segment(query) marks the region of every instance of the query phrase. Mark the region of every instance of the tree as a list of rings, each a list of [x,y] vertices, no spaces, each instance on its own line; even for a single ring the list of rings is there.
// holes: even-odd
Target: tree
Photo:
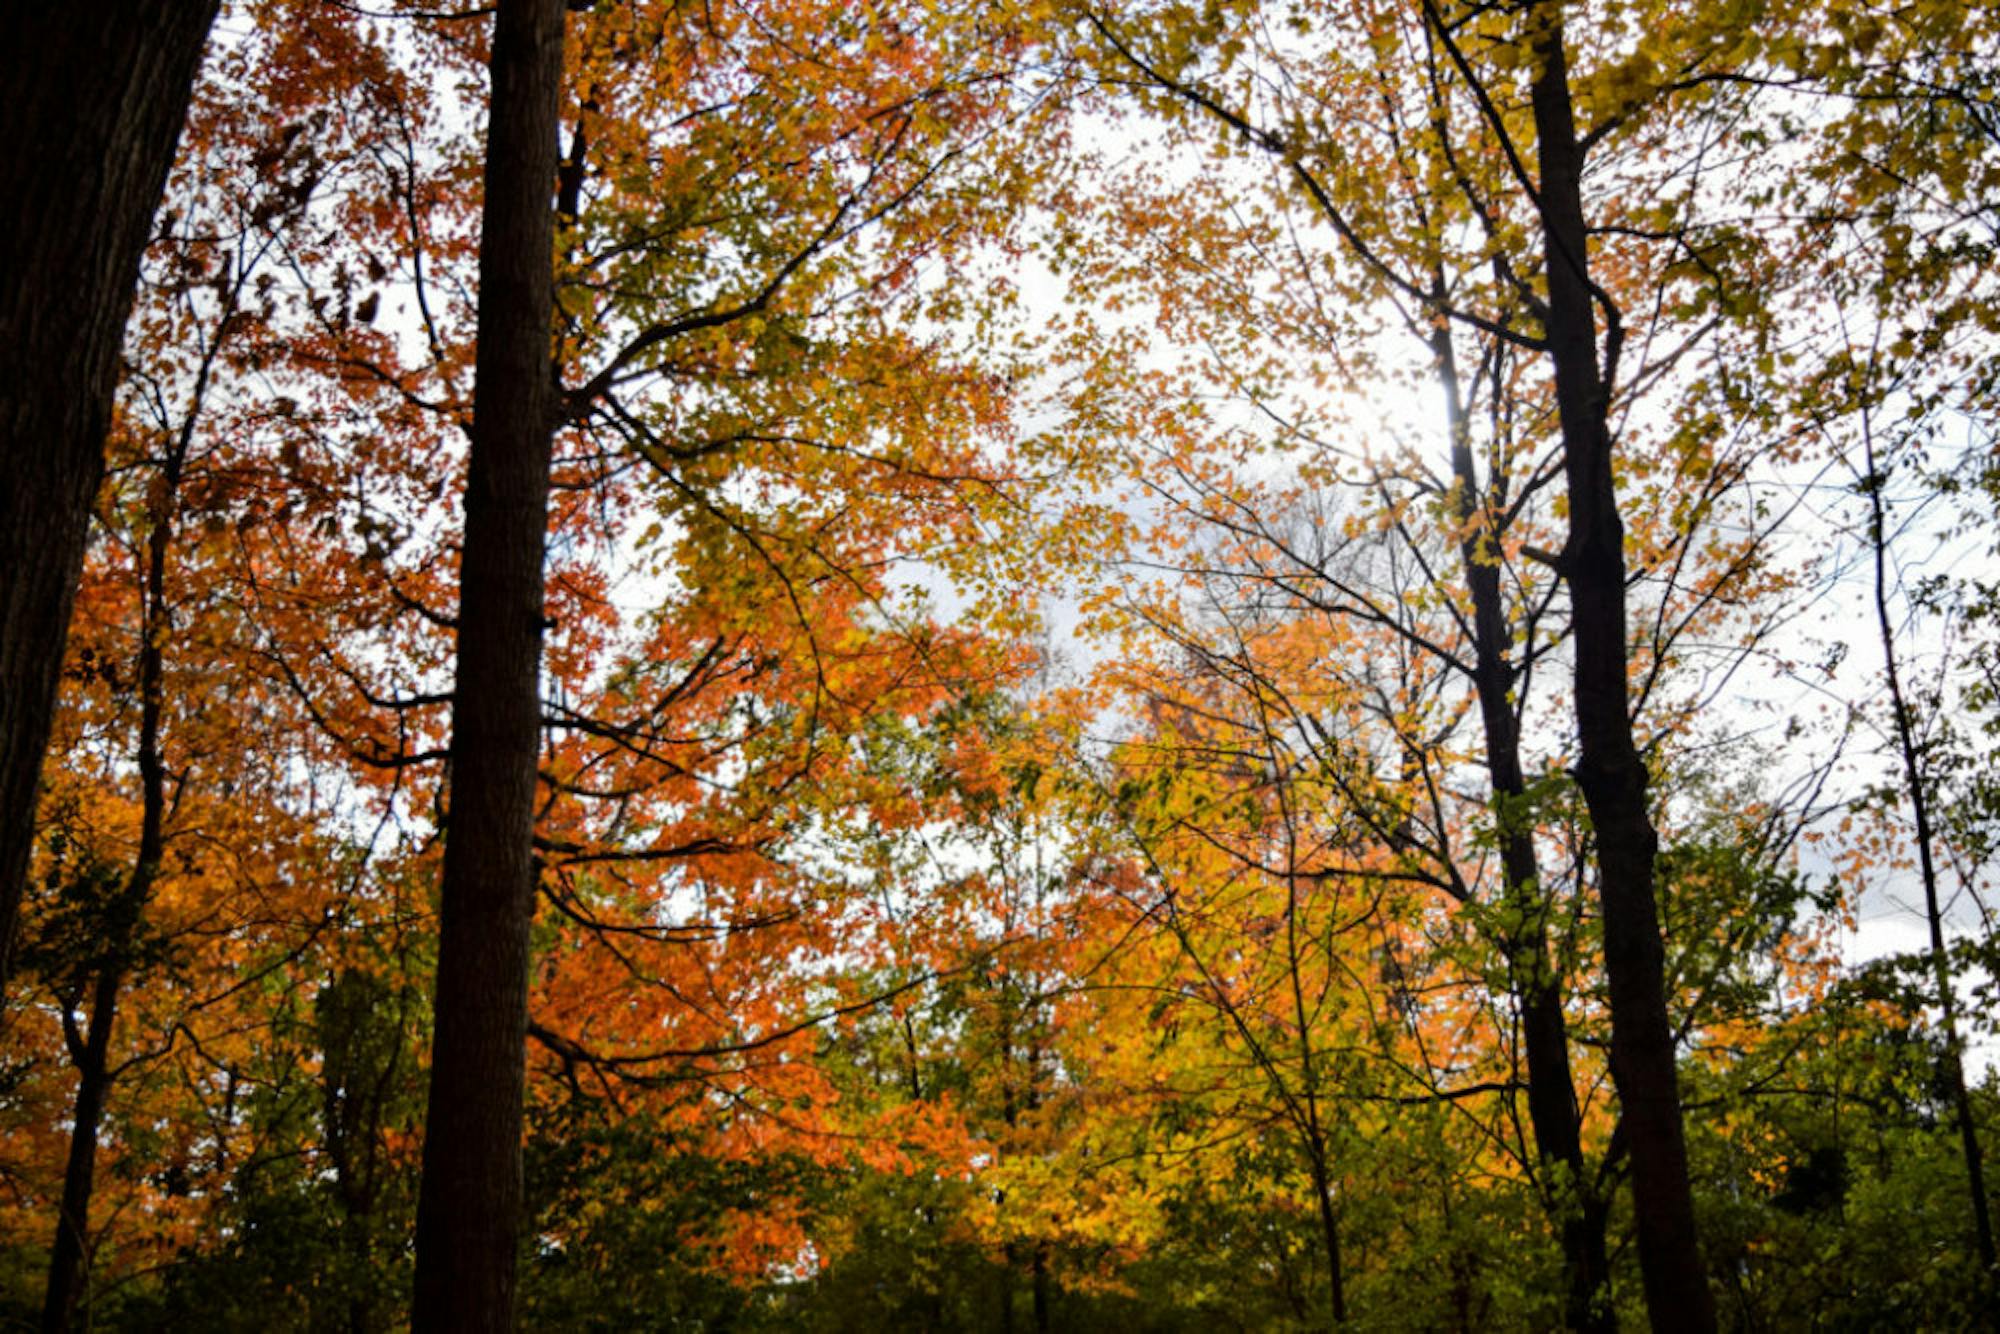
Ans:
[[[2000,1269],[1980,1138],[1964,1067],[1963,1017],[1947,938],[1945,868],[1956,834],[1970,834],[1985,814],[1974,791],[1948,796],[1948,778],[1966,765],[1948,711],[1953,664],[1938,664],[1939,684],[1927,690],[1917,679],[1922,657],[1905,640],[1904,620],[1924,610],[1944,615],[1942,638],[1964,633],[1981,618],[1979,581],[1934,576],[1924,588],[1907,588],[1899,542],[1923,514],[1956,494],[1990,488],[1991,466],[1976,450],[1940,469],[1929,459],[1945,423],[1959,413],[1976,423],[1988,415],[1993,384],[1991,260],[2000,231],[1991,207],[2000,130],[1991,108],[1990,13],[1918,9],[1884,22],[1872,15],[1836,15],[1835,26],[1848,41],[1790,61],[1833,106],[1806,141],[1813,152],[1801,179],[1773,192],[1811,208],[1809,229],[1822,248],[1818,274],[1824,358],[1803,377],[1787,406],[1812,422],[1861,501],[1857,536],[1884,690],[1884,750],[1893,756],[1896,778],[1868,796],[1892,821],[1905,806],[1928,936],[1928,963],[1942,1030],[1941,1075],[1951,1094],[1983,1282],[2000,1284]]]
[[[561,0],[503,0],[495,16],[480,250],[479,323],[451,730],[451,791],[440,894],[439,958],[412,1319],[417,1328],[513,1329],[517,1240],[522,1215],[521,1150],[530,922],[535,902],[534,805],[541,722],[540,678],[550,461],[558,408],[552,365],[554,214],[565,7]]]
[[[519,860],[504,869],[526,887],[491,908],[509,921],[507,958],[456,964],[448,924],[438,987],[438,1107],[466,1082],[442,1053],[462,1040],[453,1011],[487,1022],[514,1008],[456,999],[462,985],[527,971],[537,816],[550,867],[633,861],[664,882],[682,858],[754,866],[760,848],[699,837],[677,847],[632,814],[635,806],[671,810],[720,758],[701,754],[691,769],[665,757],[674,707],[708,719],[742,719],[749,746],[797,744],[805,763],[765,792],[754,769],[741,796],[752,824],[772,818],[761,802],[820,769],[824,723],[884,697],[835,689],[871,677],[900,692],[913,665],[846,637],[883,609],[879,578],[862,563],[895,532],[886,504],[950,490],[969,447],[957,431],[982,429],[997,400],[989,379],[951,374],[936,385],[937,358],[883,314],[925,256],[950,252],[957,227],[984,236],[982,196],[940,189],[966,137],[1006,105],[1005,48],[974,24],[923,10],[839,17],[817,8],[722,7],[697,14],[670,6],[596,15],[579,42],[575,127],[555,176],[550,280],[561,292],[553,375],[560,399],[530,407],[582,457],[564,460],[605,508],[633,503],[621,474],[635,465],[661,489],[649,499],[662,517],[639,542],[668,541],[719,633],[701,644],[666,615],[653,628],[673,649],[614,674],[598,695],[609,715],[554,704],[547,721],[583,739],[549,776],[547,803],[535,811],[540,704],[507,763],[524,769]],[[872,390],[858,401],[944,409],[953,427],[916,442],[916,418],[887,427],[829,403],[832,370]],[[764,665],[733,654],[760,637],[788,640],[775,680],[791,690],[774,721],[736,675],[762,676]],[[454,902],[451,844],[466,834],[467,786],[500,769],[462,757],[454,723],[445,902]],[[586,633],[605,608],[586,576],[556,581],[582,612],[567,676],[582,677],[604,646]],[[513,559],[492,591],[460,594],[460,655],[470,652],[484,597],[520,600],[531,561]],[[560,1058],[637,1067],[672,1055],[593,1052],[544,1027],[536,1038]],[[472,580],[481,494],[478,404],[463,580]],[[585,772],[627,764],[646,778],[639,788],[593,789]],[[847,41],[888,43],[896,59],[854,65],[832,56]],[[488,1032],[482,1070],[497,1079],[518,1032]],[[457,712],[491,680],[461,658]],[[587,842],[556,832],[578,812],[605,813]],[[517,641],[519,687],[533,696],[538,656]],[[913,659],[951,654],[920,629],[908,636]],[[849,337],[823,358],[812,336],[817,321]],[[440,1124],[439,1154],[462,1155],[466,1140]],[[540,451],[540,519],[545,528],[550,450]],[[800,459],[824,470],[825,489],[785,467]],[[439,1303],[419,1262],[419,1312]],[[673,934],[642,924],[615,928],[643,941]],[[881,503],[857,504],[861,477],[875,479]],[[683,68],[685,83],[625,75]],[[585,526],[592,502],[578,500],[564,522]],[[442,1206],[421,1210],[424,1219],[474,1217]],[[587,901],[577,923],[605,941]],[[800,60],[799,45],[827,48],[826,60]],[[752,619],[772,604],[780,608],[778,627]],[[725,1026],[758,1024],[757,1015],[722,1015]],[[518,1082],[491,1095],[518,1107]],[[462,1178],[491,1181],[494,1159]],[[482,279],[481,318],[496,289]],[[752,980],[782,986],[783,971]]]
[[[1991,415],[1991,112],[1985,12],[1649,4],[1590,11],[1400,0],[1144,0],[1015,5],[785,0],[383,9],[254,0],[207,62],[141,281],[45,767],[0,1092],[0,1301],[54,1326],[297,1323],[363,1329],[435,1325],[696,1318],[743,1327],[1546,1327],[1705,1320],[1690,1204],[1732,1319],[1947,1323],[1971,1308],[1974,1265],[1910,1263],[1977,1253],[1964,1150],[1991,1139],[1995,1104],[1959,1055],[1981,1028],[1993,939],[1943,930],[1950,885],[1981,891],[2000,801],[1961,732],[2000,696],[1989,644],[1923,682],[1928,643],[1873,600],[1897,674],[1882,731],[1923,808],[1932,948],[1840,979],[1831,922],[1904,848],[1887,791],[1833,805],[1870,823],[1824,889],[1794,852],[1833,779],[1710,705],[1772,640],[1794,548],[1831,545],[1765,482],[1853,438],[1881,576],[1895,504],[1942,421]],[[1024,583],[1074,576],[1095,658],[1070,690]],[[1017,299],[1040,262],[1075,302],[1039,327]],[[1990,485],[1981,430],[1953,480]]]
[[[0,268],[0,451],[0,572],[0,909],[0,987],[8,977],[32,843],[37,782],[48,738],[65,638],[99,479],[123,332],[141,257],[218,0],[113,3],[14,8],[0,28],[0,77],[10,91],[0,112],[0,148],[17,203]]]
[[[1899,550],[1927,509],[1942,498],[1933,479],[1924,479],[1912,505],[1906,476],[1923,468],[1926,440],[1938,427],[1922,403],[1923,379],[1935,370],[1921,360],[1908,365],[1882,344],[1886,331],[1878,327],[1867,346],[1848,346],[1833,383],[1822,388],[1826,402],[1846,401],[1847,412],[1828,413],[1830,444],[1860,500],[1857,543],[1865,571],[1886,719],[1878,725],[1896,776],[1857,804],[1878,806],[1885,821],[1901,825],[1907,808],[1906,838],[1885,838],[1885,852],[1901,841],[1914,850],[1928,944],[1926,958],[1941,1030],[1940,1075],[1952,1102],[1981,1273],[1989,1284],[1999,1276],[1982,1146],[1965,1069],[1965,1024],[1948,937],[1946,874],[1954,832],[1972,835],[1981,815],[1975,793],[1950,793],[1947,779],[1967,765],[1948,717],[1950,667],[1939,664],[1940,683],[1927,686],[1918,678],[1921,664],[1906,641],[1904,623],[1923,601],[1949,618],[1960,609],[1936,579],[1927,594],[1910,589]]]
[[[1873,600],[1883,657],[1896,750],[1902,766],[1902,796],[1909,806],[1923,894],[1930,958],[1944,1035],[1944,1072],[1952,1093],[1982,1269],[1990,1280],[2000,1273],[1980,1142],[1964,1069],[1964,1049],[1951,961],[1946,945],[1938,834],[1932,807],[1936,789],[1917,736],[1916,703],[1910,696],[1892,615],[1889,568],[1891,537],[1887,524],[1884,494],[1890,484],[1888,462],[1880,457],[1869,423],[1863,421],[1865,470],[1858,485],[1868,499],[1867,534],[1874,569]]]
[[[245,517],[243,434],[258,410],[230,400],[229,390],[269,351],[271,306],[259,300],[285,232],[261,182],[193,183],[176,172],[174,215],[143,266],[107,479],[97,502],[97,535],[86,560],[40,824],[40,853],[23,951],[28,973],[51,995],[76,1085],[42,1313],[46,1328],[69,1328],[90,1285],[96,1167],[103,1148],[122,1149],[129,1132],[116,1123],[133,1106],[160,1105],[159,1085],[207,1060],[233,1082],[248,1064],[223,1034],[244,1016],[233,1000],[307,951],[328,919],[312,891],[286,892],[272,847],[325,850],[317,817],[290,810],[292,786],[313,771],[300,752],[300,715],[275,704],[283,691],[260,669],[227,536]],[[221,158],[212,88],[203,86],[192,114],[187,156],[205,168]],[[43,1026],[23,1015],[21,1056],[31,1064]],[[225,1161],[234,1128],[222,1117],[213,1161]],[[215,697],[217,681],[233,683],[231,705]],[[256,702],[254,721],[229,713]],[[279,779],[285,756],[300,764]]]
[[[1441,1225],[1433,1244],[1456,1246],[1451,1218],[1483,1207],[1466,1195],[1462,1172],[1535,1172],[1537,1151],[1518,1141],[1521,1067],[1510,1037],[1520,1019],[1487,990],[1504,976],[1505,931],[1496,950],[1471,922],[1520,910],[1516,898],[1471,889],[1489,879],[1460,820],[1479,820],[1478,808],[1443,814],[1439,798],[1451,770],[1418,774],[1405,738],[1429,732],[1442,751],[1435,715],[1450,713],[1453,674],[1386,631],[1374,638],[1306,613],[1251,580],[1239,585],[1218,553],[1192,553],[1203,616],[1177,617],[1169,602],[1146,609],[1147,627],[1167,643],[1156,663],[1129,645],[1115,670],[1149,724],[1116,750],[1106,785],[1136,866],[1124,891],[1133,959],[1109,961],[1105,971],[1136,989],[1155,1015],[1181,1015],[1219,1051],[1170,1058],[1190,1076],[1173,1113],[1187,1123],[1215,1115],[1214,1142],[1227,1145],[1237,1116],[1286,1124],[1296,1139],[1334,1320],[1367,1310],[1387,1287],[1364,1239],[1401,1179],[1436,1180],[1439,1196],[1418,1206]],[[1459,1250],[1426,1291],[1441,1309],[1470,1309],[1488,1283],[1478,1262]],[[1423,1168],[1384,1161],[1407,1145]],[[1398,701],[1376,713],[1375,694]]]
[[[1290,11],[1284,25],[1256,5],[1149,6],[1143,30],[1132,14],[1077,7],[1108,77],[1175,121],[1197,124],[1269,165],[1263,205],[1242,209],[1269,254],[1301,249],[1294,209],[1328,231],[1338,262],[1307,268],[1295,306],[1312,316],[1354,301],[1418,332],[1490,340],[1531,375],[1505,396],[1548,444],[1568,503],[1556,550],[1519,553],[1557,572],[1566,604],[1574,778],[1591,815],[1614,1028],[1611,1059],[1634,1179],[1641,1253],[1656,1322],[1698,1328],[1711,1325],[1685,1167],[1653,863],[1659,843],[1648,753],[1663,732],[1641,735],[1635,709],[1674,658],[1684,621],[1662,615],[1660,634],[1634,633],[1635,579],[1661,579],[1658,609],[1739,596],[1756,548],[1678,589],[1687,534],[1714,497],[1704,465],[1700,500],[1649,515],[1688,527],[1669,537],[1655,521],[1626,530],[1620,492],[1646,476],[1713,463],[1724,417],[1699,411],[1715,380],[1730,380],[1721,344],[1772,363],[1769,299],[1786,275],[1766,220],[1712,205],[1733,178],[1705,147],[1749,116],[1783,117],[1762,100],[1761,46],[1745,38],[1741,14],[1701,18],[1672,6],[1584,23],[1547,4],[1510,11],[1428,4]],[[1213,311],[1178,303],[1170,309],[1214,340],[1255,410],[1268,413],[1274,361],[1238,332],[1215,336]],[[1452,506],[1467,521],[1468,619],[1491,615],[1495,599],[1479,590],[1504,530],[1468,486]],[[1380,356],[1346,321],[1351,346],[1305,364],[1313,387],[1337,393],[1342,362],[1373,372]],[[1505,701],[1508,638],[1484,635],[1483,714]],[[1242,267],[1215,244],[1212,224],[1198,238],[1200,263],[1240,283]],[[1552,1159],[1566,1159],[1562,1091],[1545,1082]],[[1490,777],[1499,803],[1512,786],[1503,709]],[[1664,432],[1628,412],[1642,399],[1668,403],[1677,426]],[[1553,479],[1532,466],[1522,471],[1523,496]],[[1688,367],[1711,354],[1719,364],[1708,384]],[[1515,856],[1514,884],[1527,884],[1528,859]],[[1596,1267],[1573,1248],[1576,1273]],[[1561,1006],[1532,997],[1553,1018]]]
[[[1674,1037],[1667,1010],[1665,964],[1655,886],[1658,837],[1646,794],[1651,775],[1635,741],[1630,704],[1626,542],[1613,466],[1612,387],[1622,336],[1619,308],[1594,283],[1582,194],[1587,149],[1575,121],[1563,16],[1555,6],[1539,6],[1527,14],[1526,44],[1535,69],[1530,92],[1539,173],[1535,181],[1547,292],[1543,331],[1554,376],[1569,505],[1569,534],[1558,563],[1573,602],[1575,717],[1579,748],[1575,777],[1588,805],[1595,835],[1613,1032],[1610,1058],[1630,1147],[1640,1251],[1651,1318],[1656,1328],[1713,1329],[1715,1318],[1697,1236],[1683,1134]],[[1455,35],[1438,23],[1440,41],[1454,43]],[[1607,325],[1600,342],[1599,299]]]

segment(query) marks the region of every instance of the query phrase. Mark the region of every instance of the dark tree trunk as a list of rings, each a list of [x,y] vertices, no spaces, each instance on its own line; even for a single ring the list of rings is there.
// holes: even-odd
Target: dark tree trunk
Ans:
[[[47,1332],[70,1329],[84,1291],[86,1248],[95,1159],[105,1102],[116,1073],[109,1063],[109,1047],[121,986],[131,962],[140,922],[150,898],[164,853],[167,800],[162,735],[165,689],[165,649],[172,628],[166,594],[167,567],[179,487],[195,419],[191,416],[164,462],[160,488],[152,504],[144,578],[137,675],[142,710],[135,756],[141,787],[141,826],[138,852],[131,875],[102,924],[103,951],[98,959],[87,1035],[78,1043],[66,1015],[64,1028],[80,1076],[61,1206],[46,1288],[43,1324]]]
[[[1608,383],[1601,367],[1581,195],[1584,155],[1575,130],[1560,9],[1549,3],[1529,16],[1542,26],[1532,98],[1539,159],[1540,205],[1549,296],[1546,334],[1554,370],[1570,515],[1562,568],[1572,599],[1578,753],[1576,772],[1595,834],[1612,1031],[1610,1061],[1631,1157],[1638,1247],[1649,1314],[1655,1330],[1711,1331],[1715,1317],[1694,1219],[1655,890],[1656,831],[1650,816],[1647,768],[1635,742],[1629,710],[1626,570],[1612,464]]]
[[[1333,1326],[1344,1325],[1347,1316],[1343,1261],[1325,1128],[1320,1115],[1320,1073],[1311,1039],[1312,1023],[1301,978],[1301,955],[1297,917],[1298,877],[1287,877],[1286,929],[1288,968],[1294,1024],[1298,1034],[1301,1087],[1296,1103],[1303,1111],[1296,1118],[1308,1160],[1318,1210],[1329,1288],[1329,1311]],[[1298,864],[1294,855],[1289,864]]]
[[[0,989],[8,981],[32,839],[39,768],[48,739],[66,633],[103,460],[121,339],[152,217],[164,186],[217,0],[68,0],[0,6],[0,173],[14,202],[0,237]]]
[[[529,933],[536,890],[532,838],[540,725],[539,672],[544,621],[544,556],[556,397],[552,366],[554,216],[559,102],[563,63],[563,0],[501,0],[495,22],[479,281],[478,345],[463,549],[433,1054],[417,1225],[414,1325],[421,1330],[510,1330],[514,1323],[517,1243],[522,1224],[522,1136]]]
[[[1558,1211],[1566,1275],[1565,1325],[1572,1330],[1609,1331],[1617,1327],[1611,1302],[1604,1208],[1594,1194],[1582,1153],[1580,1115],[1575,1096],[1561,983],[1549,955],[1543,902],[1536,896],[1538,865],[1530,831],[1506,828],[1510,806],[1518,807],[1523,791],[1518,760],[1518,735],[1511,744],[1488,752],[1503,828],[1500,845],[1508,892],[1524,912],[1522,931],[1506,947],[1519,1004],[1528,1075],[1528,1102],[1537,1151],[1545,1171],[1556,1171],[1563,1179],[1560,1188],[1550,1191]]]
[[[1473,607],[1474,677],[1497,827],[1505,897],[1518,911],[1520,926],[1502,946],[1509,963],[1511,988],[1519,1004],[1528,1075],[1528,1102],[1536,1150],[1545,1171],[1562,1177],[1562,1187],[1549,1192],[1557,1208],[1566,1274],[1565,1322],[1570,1329],[1605,1332],[1617,1328],[1610,1298],[1603,1211],[1592,1194],[1585,1167],[1560,979],[1549,956],[1546,913],[1531,819],[1523,808],[1526,792],[1518,715],[1513,697],[1518,674],[1513,664],[1498,555],[1501,538],[1484,515],[1454,348],[1448,328],[1439,325],[1432,346],[1444,383],[1461,532],[1461,559]]]
[[[1046,1243],[1037,1242],[1032,1256],[1032,1301],[1036,1334],[1049,1334],[1051,1313]]]
[[[1310,1171],[1321,1229],[1323,1252],[1329,1284],[1329,1310],[1333,1326],[1343,1325],[1347,1317],[1343,1266],[1337,1214],[1332,1196],[1331,1179],[1325,1156],[1324,1145],[1315,1115],[1309,1131],[1308,1152]]]
[[[111,1084],[108,1051],[122,975],[116,962],[106,962],[96,976],[86,1036],[80,1048],[72,1053],[80,1075],[56,1232],[46,1283],[43,1316],[44,1334],[59,1334],[70,1329],[83,1296],[90,1202],[94,1187],[95,1160],[106,1097]]]
[[[1873,600],[1906,795],[1911,809],[1929,939],[1929,957],[1938,994],[1945,1044],[1942,1072],[1952,1095],[1980,1260],[1980,1292],[1990,1301],[2000,1273],[1977,1126],[1964,1073],[1962,1040],[1944,923],[1931,810],[1931,787],[1925,772],[1912,707],[1904,690],[1898,645],[1890,608],[1888,535],[1884,492],[1888,479],[1877,456],[1872,433],[1865,437],[1867,473],[1863,483],[1869,503],[1868,531],[1873,565]]]
[[[377,1217],[384,1180],[384,1128],[402,1069],[402,1036],[408,1025],[403,993],[358,970],[342,970],[320,993],[314,1004],[322,1059],[320,1069],[323,1140],[326,1156],[331,1161],[340,1209],[339,1226],[349,1279],[347,1328],[355,1334],[386,1327],[382,1287],[360,1280],[377,1269]]]
[[[1529,1072],[1528,1100],[1538,1151],[1546,1170],[1561,1169],[1565,1179],[1556,1195],[1566,1275],[1565,1324],[1572,1330],[1610,1333],[1618,1327],[1611,1295],[1606,1236],[1607,1213],[1586,1170],[1581,1149],[1580,1118],[1574,1096],[1560,983],[1550,972],[1545,940],[1539,931],[1516,956],[1515,974],[1538,969],[1548,981],[1521,985],[1523,1036]]]

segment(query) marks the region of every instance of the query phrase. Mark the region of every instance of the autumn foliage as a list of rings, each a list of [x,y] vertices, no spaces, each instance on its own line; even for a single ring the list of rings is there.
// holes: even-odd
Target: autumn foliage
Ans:
[[[2000,1118],[1992,1072],[1995,626],[1995,23],[1981,6],[1405,3],[501,0],[502,11],[239,0],[216,20],[140,265],[67,640],[8,638],[60,665],[0,1026],[0,1311],[48,1327],[967,1329],[1973,1327],[1998,1301],[1984,1151]],[[561,32],[556,142],[514,143],[529,108],[533,23]],[[503,700],[494,641],[511,642],[518,746],[479,730]],[[510,567],[467,511],[530,540]],[[513,835],[475,811],[531,792]]]

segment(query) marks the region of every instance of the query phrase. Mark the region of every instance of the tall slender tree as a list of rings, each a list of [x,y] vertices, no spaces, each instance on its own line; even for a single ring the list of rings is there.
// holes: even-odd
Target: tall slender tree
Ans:
[[[1569,505],[1569,534],[1558,565],[1571,593],[1578,760],[1574,771],[1594,827],[1612,1027],[1611,1062],[1632,1162],[1636,1224],[1649,1314],[1657,1329],[1710,1330],[1716,1321],[1697,1238],[1676,1070],[1674,1031],[1667,1012],[1665,962],[1656,892],[1655,866],[1659,842],[1647,795],[1649,770],[1635,740],[1629,684],[1626,545],[1613,468],[1612,389],[1604,364],[1617,365],[1618,310],[1592,281],[1582,190],[1586,151],[1575,121],[1561,7],[1549,3],[1529,12],[1536,73],[1530,88],[1538,171],[1536,191],[1547,288],[1544,335],[1553,373]],[[1610,324],[1600,344],[1599,300]],[[1452,41],[1451,32],[1438,22],[1440,40]]]
[[[104,913],[102,957],[95,961],[87,1028],[80,1044],[71,1032],[71,1054],[78,1067],[79,1082],[59,1216],[45,1293],[43,1327],[48,1332],[71,1329],[83,1287],[87,1228],[100,1129],[113,1070],[109,1055],[111,1037],[141,918],[162,865],[169,787],[160,743],[166,691],[164,653],[172,628],[167,599],[168,566],[175,531],[172,517],[193,436],[194,416],[166,451],[149,516],[136,673],[141,706],[135,761],[139,773],[141,818],[138,845],[129,876]],[[65,1004],[78,1009],[83,987]]]
[[[479,276],[478,341],[461,581],[433,1057],[418,1215],[414,1324],[420,1329],[507,1330],[514,1325],[516,1250],[522,1199],[522,1141],[529,934],[536,888],[533,835],[541,709],[539,679],[544,620],[544,567],[552,443],[559,407],[551,355],[559,101],[563,68],[564,0],[502,0],[495,18]]]
[[[1471,661],[1464,666],[1477,694],[1508,899],[1527,897],[1540,880],[1525,814],[1513,640],[1503,588],[1507,528],[1524,498],[1558,475],[1570,490],[1566,548],[1560,558],[1534,553],[1563,576],[1574,643],[1576,777],[1593,817],[1615,1032],[1613,1064],[1635,1183],[1642,1255],[1656,1320],[1683,1328],[1708,1324],[1680,1124],[1664,960],[1652,868],[1658,845],[1635,726],[1628,627],[1628,553],[1613,472],[1615,399],[1666,369],[1662,362],[1619,376],[1626,290],[1645,262],[1617,253],[1618,277],[1593,276],[1591,246],[1604,246],[1605,203],[1585,188],[1588,150],[1625,124],[1617,112],[1579,130],[1559,12],[1534,5],[1503,22],[1486,9],[1424,3],[1371,9],[1368,30],[1330,39],[1331,73],[1215,13],[1202,20],[1169,5],[1159,53],[1138,50],[1118,22],[1087,10],[1087,23],[1118,55],[1113,68],[1169,109],[1194,113],[1280,164],[1283,178],[1333,230],[1358,276],[1351,293],[1331,277],[1329,292],[1390,308],[1415,329],[1429,329],[1432,359],[1445,385],[1454,456],[1444,491],[1459,527]],[[1540,1156],[1572,1179],[1562,1230],[1571,1268],[1571,1324],[1596,1328],[1609,1319],[1600,1205],[1584,1181],[1560,987],[1549,972],[1543,915],[1527,905],[1506,948],[1519,990],[1529,1061],[1531,1107]],[[1543,393],[1555,419],[1552,471],[1530,462],[1496,469],[1483,489],[1465,446],[1466,421],[1452,341],[1455,331],[1548,367],[1542,380],[1496,392],[1511,418],[1538,416]],[[1307,321],[1325,299],[1312,277],[1299,282]],[[1481,235],[1468,245],[1454,240],[1455,219]],[[1289,236],[1265,249],[1287,252]]]
[[[1949,825],[1941,816],[1938,744],[1926,736],[1924,692],[1912,679],[1915,674],[1898,622],[1898,596],[1906,596],[1894,547],[1910,520],[1897,518],[1892,490],[1900,466],[1909,466],[1897,453],[1914,452],[1911,442],[1879,434],[1877,405],[1865,397],[1854,414],[1860,455],[1848,463],[1863,504],[1862,539],[1870,583],[1870,600],[1882,662],[1881,685],[1887,689],[1887,749],[1893,754],[1900,779],[1885,792],[1896,806],[1907,806],[1909,840],[1915,853],[1928,941],[1927,960],[1934,988],[1942,1040],[1937,1078],[1949,1098],[1959,1139],[1982,1282],[1990,1291],[1996,1277],[1995,1235],[1977,1116],[1966,1078],[1963,1020],[1948,936],[1948,901],[1944,881]],[[1865,371],[1855,377],[1860,385],[1896,378],[1884,370],[1879,346],[1854,355]]]

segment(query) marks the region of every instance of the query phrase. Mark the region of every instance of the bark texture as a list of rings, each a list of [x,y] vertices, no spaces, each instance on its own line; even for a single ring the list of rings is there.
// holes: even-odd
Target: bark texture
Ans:
[[[1610,1061],[1630,1153],[1638,1246],[1649,1317],[1656,1330],[1702,1331],[1715,1329],[1715,1315],[1695,1224],[1677,1080],[1674,1038],[1666,1006],[1664,957],[1655,890],[1656,835],[1647,794],[1649,774],[1631,728],[1624,532],[1616,500],[1607,378],[1602,368],[1581,195],[1584,154],[1575,129],[1560,8],[1550,3],[1535,16],[1543,24],[1532,96],[1549,301],[1546,334],[1554,370],[1570,515],[1562,565],[1572,598],[1578,756],[1576,774],[1594,828],[1612,1030]]]
[[[495,24],[480,262],[478,342],[463,551],[433,1053],[417,1225],[414,1324],[419,1330],[507,1330],[513,1328],[522,1196],[522,1140],[529,934],[536,886],[532,839],[540,723],[539,671],[544,624],[544,558],[556,393],[552,369],[554,213],[564,0],[500,0]]]
[[[48,739],[62,654],[103,459],[122,336],[151,222],[166,179],[218,0],[74,0],[0,6],[0,171],[13,202],[0,238],[0,988],[8,981],[32,839],[40,765]]]

